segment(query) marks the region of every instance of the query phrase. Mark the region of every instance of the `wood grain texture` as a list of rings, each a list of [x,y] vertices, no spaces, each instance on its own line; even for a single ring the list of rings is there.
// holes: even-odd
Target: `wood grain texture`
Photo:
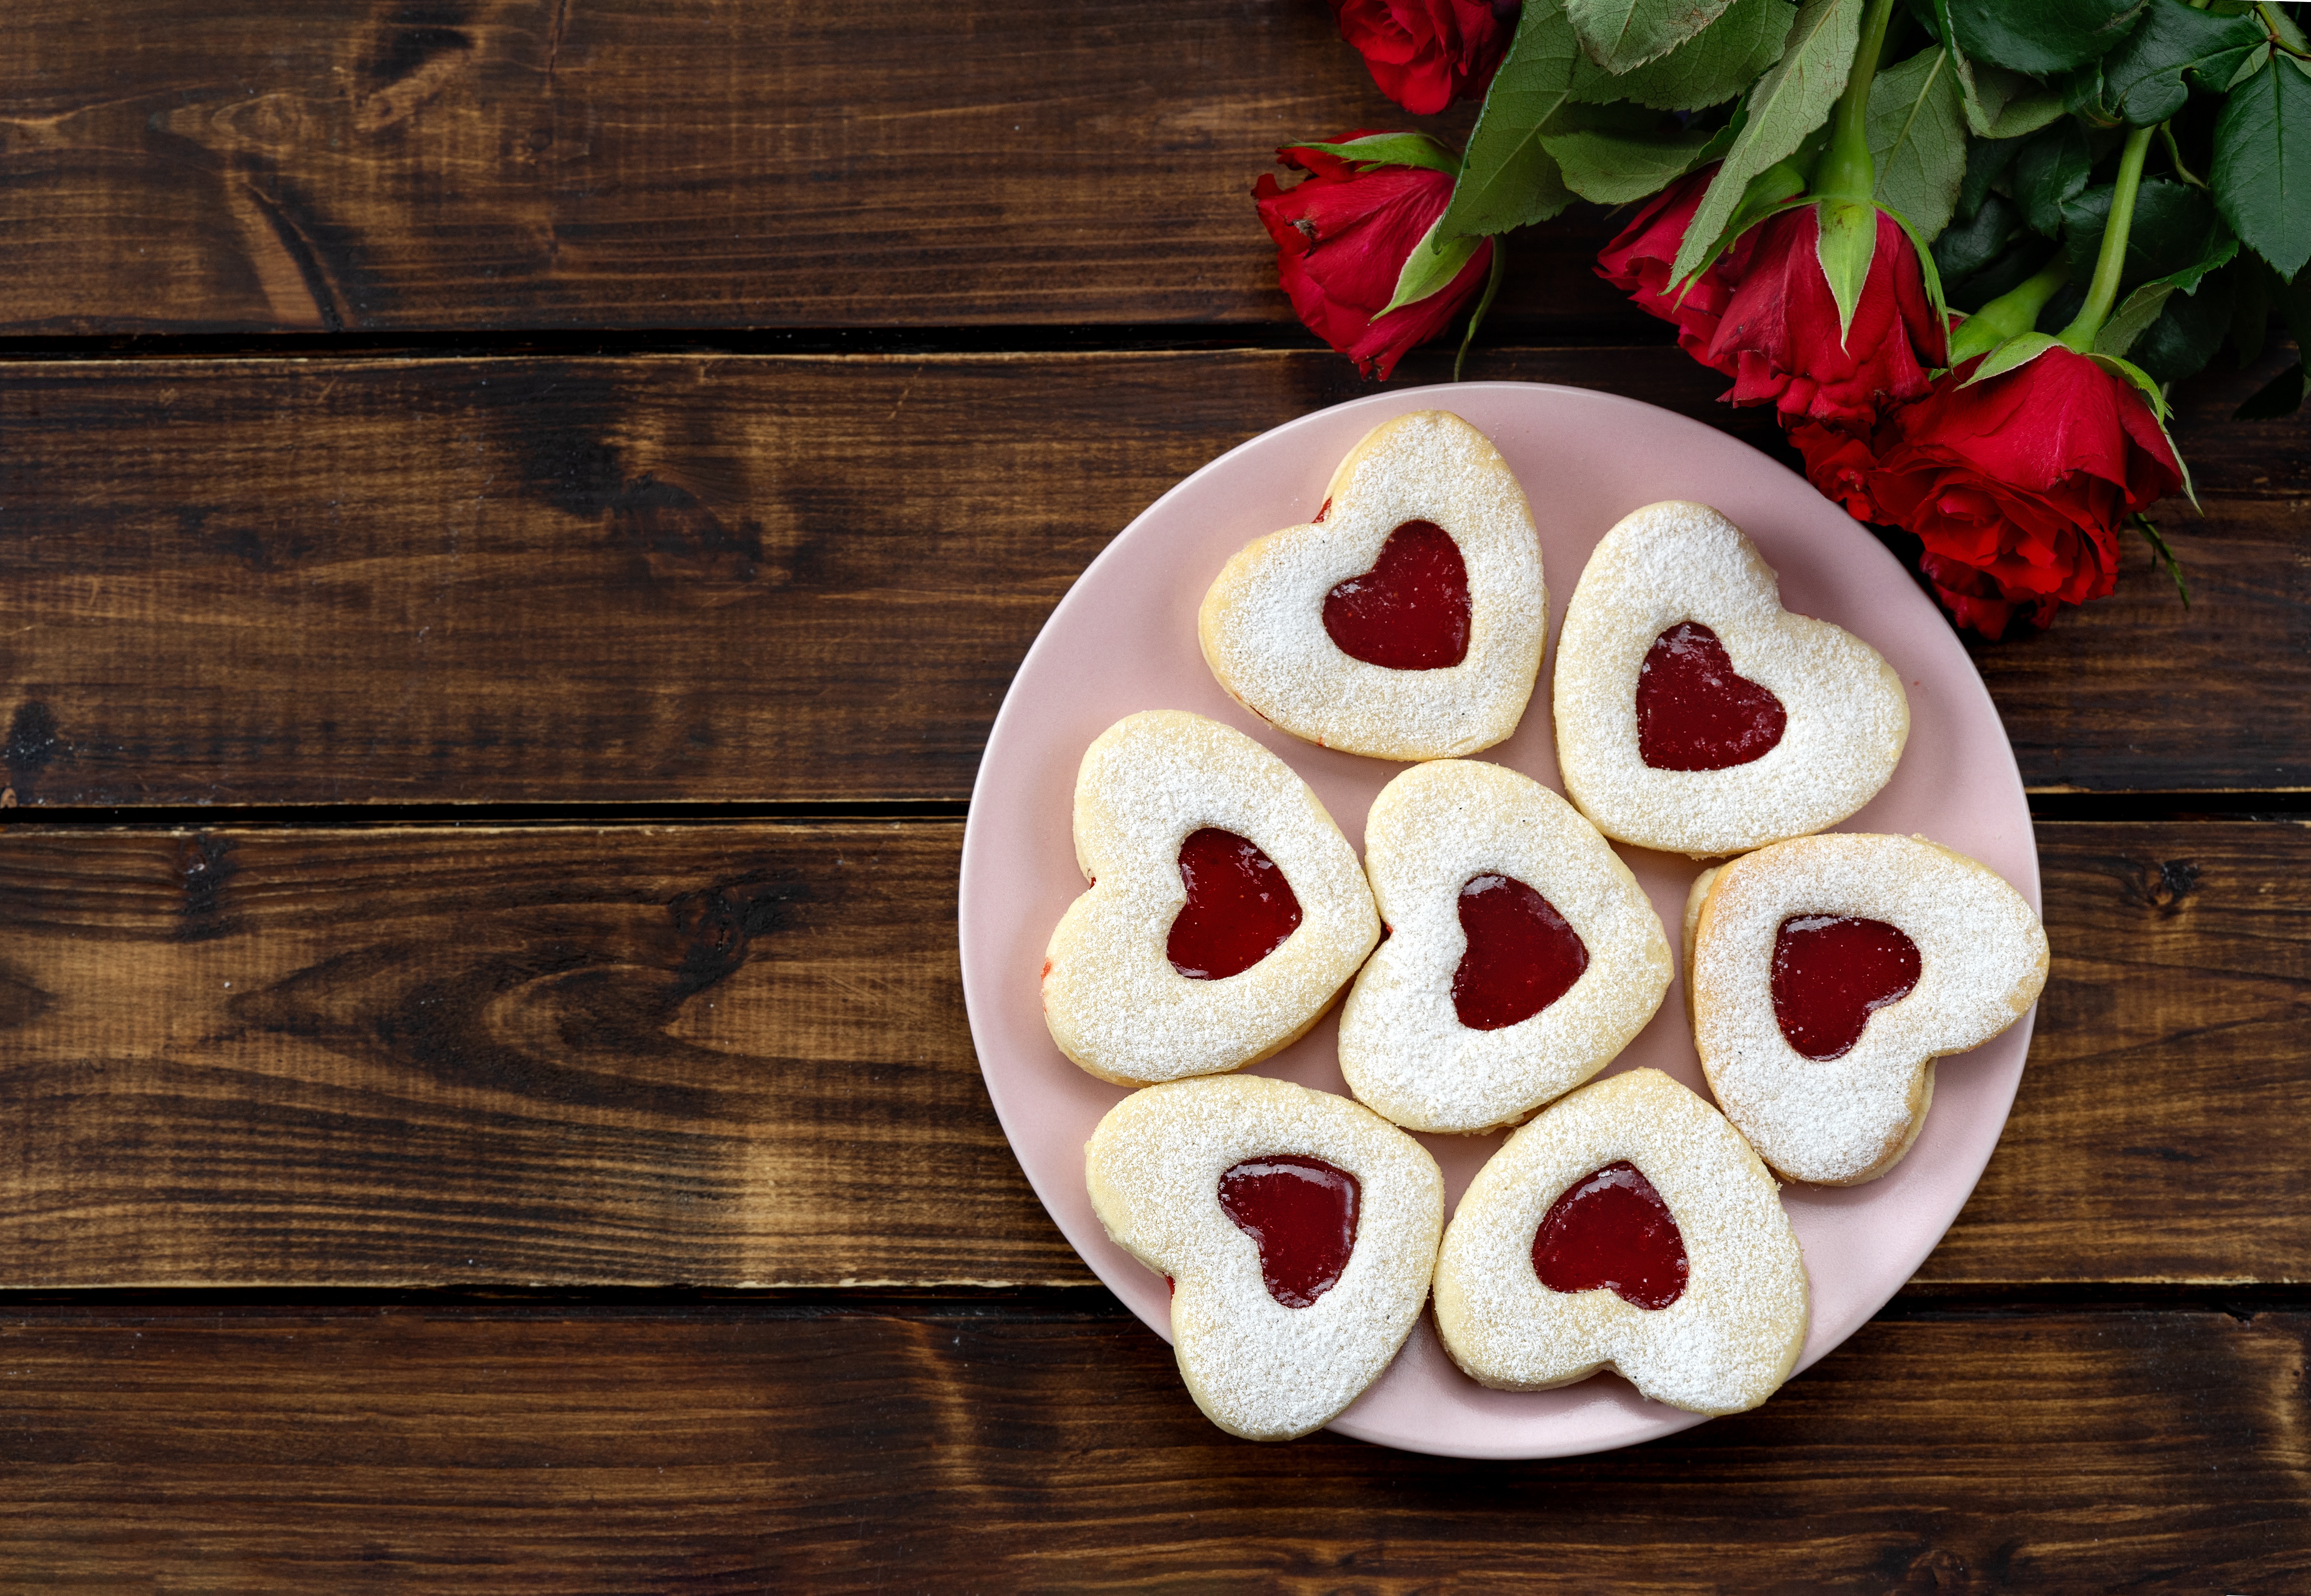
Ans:
[[[2307,1315],[2109,1311],[1877,1321],[1759,1409],[1630,1452],[1557,1461],[1471,1463],[1394,1452],[1325,1435],[1267,1448],[1225,1436],[1195,1412],[1159,1339],[1121,1314],[1016,1310],[998,1304],[815,1312],[733,1304],[691,1310],[20,1311],[0,1324],[1,1557],[22,1589],[562,1591],[1156,1590],[1670,1592],[2288,1591],[2311,1579],[2310,1466],[2302,1443]]]
[[[1333,356],[1219,352],[1139,355],[108,362],[0,364],[0,580],[10,597],[0,655],[6,774],[22,805],[964,798],[1010,675],[1059,597],[1114,533],[1184,475],[1258,432],[1364,390]],[[2053,633],[1977,651],[2030,784],[2097,789],[2258,789],[2311,785],[2311,569],[2300,557],[2311,494],[2311,415],[2245,427],[2213,421],[2228,391],[2217,382],[2194,400],[2183,430],[2208,517],[2170,526],[2196,584],[2190,609],[2135,555],[2115,597],[2065,615]],[[1771,418],[1717,405],[1720,380],[1670,347],[1487,351],[1471,375],[1602,387],[1710,420],[1776,448]],[[1441,378],[1446,354],[1408,363],[1412,379]]]
[[[153,1286],[1086,1284],[1092,1279],[1027,1189],[984,1095],[963,1012],[953,936],[957,825],[100,832],[13,826],[0,831],[0,1094],[10,1107],[0,1157],[0,1284],[21,1288]],[[2054,968],[2019,1102],[1978,1194],[1921,1278],[1968,1287],[2026,1282],[2299,1280],[2311,1242],[2298,1154],[2311,1132],[2300,1082],[2311,921],[2296,885],[2311,868],[2311,829],[2289,823],[2046,826],[2041,835]]]
[[[1322,5],[1304,0],[1190,0],[1163,5],[1016,0],[645,4],[643,0],[233,0],[78,9],[60,0],[16,0],[5,23],[12,70],[0,88],[0,329],[55,332],[840,326],[1186,321],[1292,325],[1250,190],[1280,144],[1412,121],[1381,95]],[[1593,276],[1590,262],[1616,223],[1595,211],[1524,241],[1502,324],[1630,327],[1644,318]],[[1457,139],[1474,118],[1467,107],[1427,124]]]

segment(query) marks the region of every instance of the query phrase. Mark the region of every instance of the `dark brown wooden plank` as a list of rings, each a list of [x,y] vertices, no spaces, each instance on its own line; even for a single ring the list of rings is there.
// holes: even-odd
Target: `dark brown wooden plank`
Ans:
[[[0,829],[0,1086],[11,1110],[0,1147],[0,1286],[241,1286],[1086,1283],[1091,1278],[1027,1190],[985,1099],[964,1018],[953,945],[955,824],[107,832]],[[2041,834],[2054,970],[2019,1104],[1977,1196],[1921,1278],[1968,1287],[2021,1282],[2295,1280],[2311,1241],[2299,1168],[2311,1116],[2301,1092],[2311,919],[2295,885],[2311,868],[2311,830],[2290,823],[2047,826]]]
[[[1414,121],[1380,95],[1322,6],[1295,0],[1198,0],[1163,5],[1016,0],[658,4],[518,0],[154,2],[89,13],[57,0],[21,0],[10,9],[11,73],[0,86],[0,327],[17,331],[853,326],[1184,321],[1292,325],[1249,190],[1280,144]],[[1594,213],[1523,243],[1503,325],[1629,327],[1642,319],[1591,274],[1591,257],[1613,223]],[[1427,124],[1457,137],[1473,118],[1465,109]]]
[[[1921,1592],[2034,1590],[2278,1592],[2311,1581],[2302,1374],[2311,1316],[2138,1311],[1877,1321],[1759,1409],[1638,1450],[1561,1461],[1469,1463],[1395,1452],[1323,1435],[1267,1448],[1225,1437],[1195,1413],[1158,1339],[1119,1314],[962,1306],[824,1313],[728,1304],[691,1310],[22,1310],[0,1325],[1,1556],[22,1589],[571,1590],[1157,1589]]]
[[[108,362],[0,364],[0,579],[10,598],[0,652],[7,774],[22,805],[963,798],[1009,676],[1058,597],[1115,531],[1182,475],[1257,432],[1359,391],[1347,367],[1329,356],[1239,352],[1101,356]],[[2168,517],[2199,594],[2187,612],[2138,556],[2116,597],[2063,618],[2053,634],[1980,651],[2029,783],[2090,789],[2236,789],[2311,785],[2311,569],[2300,559],[2311,421],[2216,425],[2217,384],[2185,425],[2208,518]],[[1716,404],[1721,381],[1670,348],[1489,352],[1474,374],[1609,388],[1775,441],[1770,418]],[[1442,377],[1443,353],[1408,366],[1412,377]]]

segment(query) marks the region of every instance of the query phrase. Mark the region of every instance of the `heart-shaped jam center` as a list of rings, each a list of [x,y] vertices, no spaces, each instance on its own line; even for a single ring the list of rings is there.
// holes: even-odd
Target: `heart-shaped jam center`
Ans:
[[[1786,726],[1786,712],[1780,700],[1769,690],[1736,674],[1724,647],[1711,628],[1687,621],[1661,633],[1652,646],[1639,672],[1635,697],[1641,758],[1651,768],[1679,771],[1720,770],[1754,762],[1779,744]]]
[[[1349,656],[1377,666],[1401,670],[1433,670],[1459,665],[1466,656],[1470,624],[1470,604],[1466,567],[1458,546],[1448,534],[1430,521],[1404,522],[1388,536],[1372,570],[1336,585],[1325,597],[1323,625],[1335,644]]]
[[[1217,1199],[1230,1220],[1256,1241],[1265,1282],[1273,1299],[1289,1309],[1307,1308],[1337,1283],[1355,1247],[1361,1186],[1354,1175],[1320,1158],[1280,1154],[1241,1162],[1222,1173]]]
[[[1670,1306],[1683,1294],[1688,1277],[1688,1260],[1676,1220],[1653,1185],[1633,1164],[1619,1160],[1597,1169],[1560,1194],[1543,1217],[1533,1241],[1532,1260],[1536,1275],[1548,1290],[1567,1294],[1605,1287],[1640,1309],[1657,1310]]]
[[[1469,942],[1453,977],[1452,998],[1461,1024],[1474,1030],[1495,1030],[1515,1025],[1539,1013],[1563,996],[1586,970],[1589,956],[1581,938],[1543,895],[1524,882],[1496,873],[1472,876],[1460,890],[1459,918]]]
[[[1778,1027],[1792,1049],[1807,1058],[1826,1060],[1842,1056],[1858,1042],[1871,1014],[1905,998],[1915,986],[1923,967],[1915,943],[1896,926],[1876,920],[1829,915],[1801,915],[1786,919],[1778,929],[1772,965],[1771,991]]]
[[[1301,923],[1302,911],[1284,874],[1262,850],[1247,839],[1220,828],[1206,827],[1190,833],[1181,846],[1178,864],[1188,898],[1168,933],[1167,955],[1181,975],[1199,980],[1224,979],[1252,967],[1285,941]]]

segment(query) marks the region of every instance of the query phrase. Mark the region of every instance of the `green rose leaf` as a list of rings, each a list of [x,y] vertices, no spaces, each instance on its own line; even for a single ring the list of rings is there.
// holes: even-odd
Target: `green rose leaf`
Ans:
[[[1961,221],[1969,221],[1976,214],[2019,153],[2020,141],[2012,139],[1994,140],[1977,138],[1969,143],[1966,171],[1962,179],[1955,215]]]
[[[2202,370],[2218,351],[2229,327],[2233,297],[2233,274],[2219,270],[2202,280],[2194,292],[2177,289],[2165,299],[2160,312],[2122,353],[2163,384],[2182,380]]]
[[[1629,133],[1593,130],[1544,131],[1540,140],[1558,166],[1565,185],[1584,199],[1609,205],[1630,202],[1655,193],[1731,143],[1730,129],[1714,133],[1698,129],[1681,132]]]
[[[2002,255],[2025,228],[2019,208],[2002,196],[1991,193],[1970,219],[1955,222],[1933,240],[1932,249],[1938,268],[1947,281],[1955,283],[1984,268]]]
[[[2122,289],[2180,274],[2193,289],[2202,275],[2230,257],[2225,249],[2229,236],[2202,191],[2167,178],[2141,181],[2128,235],[2121,280]],[[2082,288],[2092,274],[2113,197],[2113,190],[2105,185],[2065,204],[2066,232],[2062,245],[2074,288]]]
[[[2034,0],[2026,4],[2011,0],[1948,0],[1948,15],[1959,48],[1976,63],[1988,62],[2019,72],[2043,74],[2067,71],[2105,55],[2126,35],[2143,0]]]
[[[2305,398],[2307,385],[2306,363],[2298,360],[2252,396],[2234,412],[2234,420],[2244,421],[2280,419],[2292,414]]]
[[[2065,113],[2062,91],[2016,72],[1987,63],[1973,63],[1960,51],[1955,53],[1956,66],[1969,126],[1975,135],[1987,139],[2011,139],[2044,127]]]
[[[1878,74],[1871,86],[1867,112],[1867,135],[1876,170],[1874,195],[1879,203],[1906,217],[1928,241],[1942,231],[1953,213],[1967,170],[1967,142],[1962,106],[1950,51],[1935,47]]]
[[[1805,0],[1793,23],[1782,58],[1759,79],[1748,98],[1746,119],[1688,226],[1672,269],[1672,280],[1683,281],[1703,264],[1742,203],[1751,181],[1796,151],[1804,139],[1827,118],[1845,84],[1858,41],[1862,0]]]
[[[1525,0],[1514,39],[1493,82],[1469,144],[1450,205],[1438,224],[1442,238],[1465,238],[1501,232],[1554,216],[1574,200],[1551,156],[1539,140],[1542,126],[1566,102],[1580,46],[1558,0]]]
[[[1410,251],[1401,269],[1393,297],[1379,314],[1382,315],[1431,297],[1447,287],[1468,264],[1484,240],[1478,236],[1440,239],[1438,231],[1443,219],[1440,217]]]
[[[2101,64],[2101,108],[2132,126],[2152,126],[2181,111],[2189,96],[2185,73],[2210,92],[2220,92],[2242,63],[2266,38],[2261,23],[2253,16],[2218,16],[2176,0],[2149,0],[2134,30]]]
[[[1339,143],[1310,142],[1291,147],[1318,151],[1366,167],[1420,167],[1457,177],[1461,166],[1460,157],[1447,145],[1427,135],[1415,132],[1374,134]]]
[[[2047,238],[2060,238],[2063,224],[2063,207],[2083,194],[2093,161],[2082,129],[2068,119],[2033,136],[2017,155],[2011,187],[2030,227]]]
[[[2214,128],[2214,157],[2210,179],[2217,205],[2237,234],[2290,283],[2311,255],[2311,72],[2291,56],[2274,55],[2262,69],[2231,90]]]
[[[1730,0],[1565,0],[1565,11],[1588,57],[1609,73],[1624,73],[1661,57],[1705,30],[1725,12]]]
[[[1619,74],[1609,73],[1583,57],[1576,63],[1574,79],[1574,99],[1592,102],[1630,101],[1658,110],[1697,110],[1734,98],[1780,57],[1796,13],[1789,0],[1734,0],[1715,22],[1660,58]]]

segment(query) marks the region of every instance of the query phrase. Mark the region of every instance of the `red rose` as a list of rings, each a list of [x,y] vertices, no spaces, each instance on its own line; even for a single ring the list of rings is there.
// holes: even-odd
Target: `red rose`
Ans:
[[[1740,271],[1705,360],[1736,377],[1726,398],[1736,404],[1775,403],[1785,418],[1869,425],[1884,405],[1916,398],[1928,389],[1927,370],[1945,359],[1946,333],[1936,327],[1914,249],[1898,224],[1881,211],[1870,267],[1847,335],[1841,340],[1837,308],[1817,253],[1818,207],[1808,205],[1773,216],[1755,229],[1757,241]]]
[[[1692,357],[1733,376],[1732,364],[1718,366],[1708,353],[1722,315],[1743,273],[1757,237],[1756,228],[1744,232],[1680,298],[1670,293],[1671,268],[1687,229],[1717,168],[1713,166],[1686,177],[1652,199],[1599,256],[1597,272],[1649,313],[1677,325],[1679,345]]]
[[[1443,291],[1379,316],[1393,297],[1404,262],[1449,204],[1455,179],[1443,172],[1415,167],[1356,168],[1350,162],[1303,145],[1278,150],[1279,162],[1312,174],[1287,190],[1271,175],[1261,176],[1253,190],[1262,221],[1278,245],[1278,268],[1282,285],[1301,321],[1367,374],[1387,379],[1404,353],[1440,333],[1484,284],[1496,245],[1487,238]],[[1360,129],[1328,142],[1343,143],[1370,135]]]
[[[1481,96],[1513,39],[1519,5],[1513,0],[1496,6],[1491,0],[1331,0],[1342,37],[1360,52],[1380,89],[1405,109],[1421,115],[1435,115],[1459,96]]]
[[[1880,519],[1868,490],[1868,475],[1878,464],[1867,436],[1855,434],[1843,428],[1819,423],[1800,422],[1788,425],[1787,437],[1803,457],[1809,481],[1826,497],[1842,504],[1856,519],[1866,522]]]
[[[2018,615],[2044,628],[2062,604],[2078,604],[2109,593],[2115,582],[2121,519],[2180,487],[2182,469],[2147,403],[2131,384],[2066,348],[2055,347],[2010,372],[1970,387],[1964,382],[1978,360],[1941,379],[1923,400],[1891,411],[1866,440],[1831,427],[1799,424],[1789,431],[1816,486],[1862,519],[1905,528],[1924,544],[1922,570],[1957,620],[1994,641]]]

